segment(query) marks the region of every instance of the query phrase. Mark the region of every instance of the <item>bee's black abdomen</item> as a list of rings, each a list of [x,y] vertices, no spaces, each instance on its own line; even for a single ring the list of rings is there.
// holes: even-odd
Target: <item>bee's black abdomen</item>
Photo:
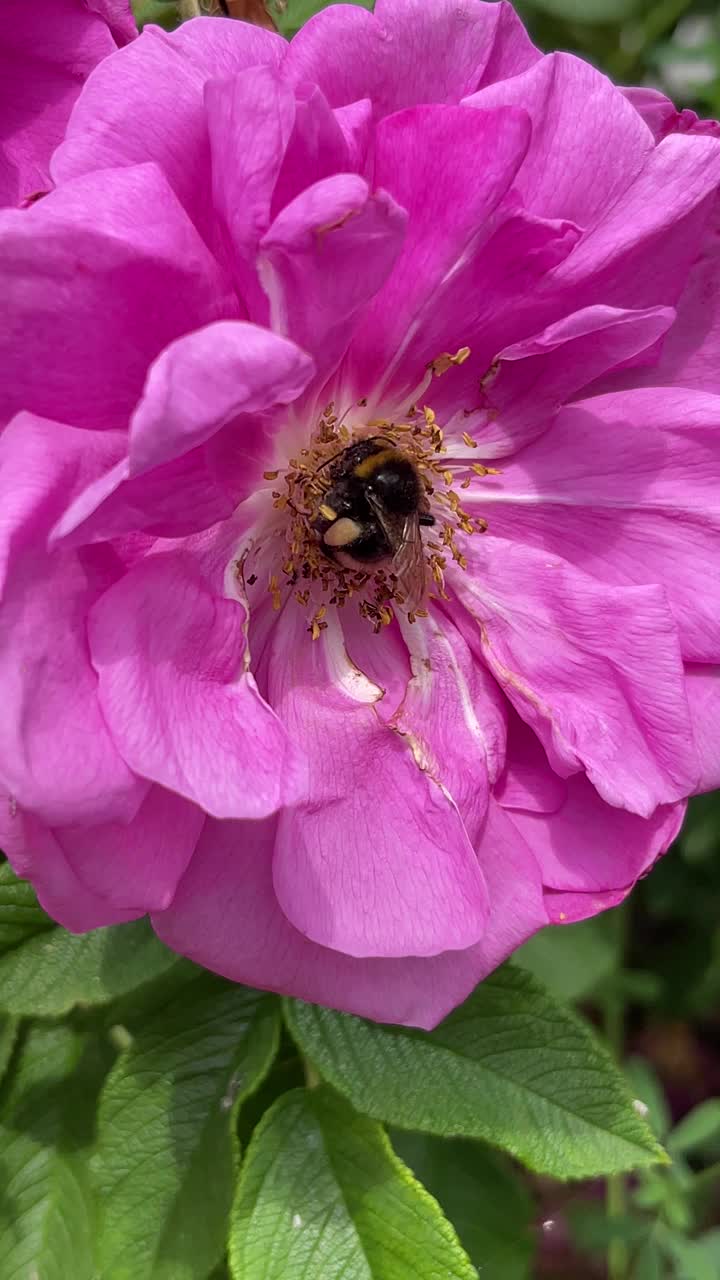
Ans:
[[[369,564],[385,560],[392,555],[392,548],[379,525],[373,520],[363,526],[362,534],[351,543],[346,549],[357,562]]]

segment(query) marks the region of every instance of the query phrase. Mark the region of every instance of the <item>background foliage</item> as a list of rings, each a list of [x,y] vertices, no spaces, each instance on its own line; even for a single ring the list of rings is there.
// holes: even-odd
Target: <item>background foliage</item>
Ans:
[[[588,923],[540,933],[432,1034],[387,1027],[232,985],[167,952],[143,922],[76,938],[45,917],[31,890],[0,863],[0,1280],[473,1280],[666,1280],[719,1280],[720,1262],[720,797],[695,801],[680,841],[624,907]],[[576,50],[623,83],[653,83],[702,114],[720,115],[720,17],[710,0],[519,0],[518,7],[540,46]],[[320,6],[317,0],[267,0],[281,32],[289,35]],[[137,19],[173,26],[181,16],[175,0],[136,0]]]

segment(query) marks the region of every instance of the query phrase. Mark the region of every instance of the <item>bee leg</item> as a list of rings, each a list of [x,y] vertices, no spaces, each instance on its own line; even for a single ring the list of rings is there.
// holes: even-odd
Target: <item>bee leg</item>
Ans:
[[[422,526],[434,526],[436,522],[435,518],[430,512],[418,514],[418,523]]]

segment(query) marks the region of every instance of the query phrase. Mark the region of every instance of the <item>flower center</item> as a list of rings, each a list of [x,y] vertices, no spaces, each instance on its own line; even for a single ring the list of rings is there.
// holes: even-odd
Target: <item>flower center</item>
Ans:
[[[411,407],[401,422],[375,418],[351,429],[330,403],[323,411],[309,443],[290,459],[286,470],[265,472],[265,480],[279,482],[272,492],[274,508],[288,514],[280,572],[271,573],[267,584],[275,609],[279,610],[288,591],[309,613],[308,630],[315,640],[327,625],[324,620],[328,607],[343,608],[352,600],[376,633],[392,622],[396,608],[403,609],[410,623],[427,614],[426,599],[448,598],[445,588],[445,570],[451,560],[464,570],[467,563],[455,538],[458,532],[469,535],[486,530],[487,522],[466,512],[454,484],[460,479],[460,488],[468,488],[474,477],[497,473],[493,468],[449,457],[443,431],[432,409]],[[417,504],[402,517],[383,507],[383,500],[370,492],[367,509],[382,538],[376,546],[368,536],[355,503],[363,504],[365,484],[389,465],[396,471],[408,462],[418,482]],[[346,459],[352,462],[363,459],[352,467],[350,483],[342,490],[345,514],[332,505],[344,482]],[[476,445],[468,435],[462,437],[466,450]]]

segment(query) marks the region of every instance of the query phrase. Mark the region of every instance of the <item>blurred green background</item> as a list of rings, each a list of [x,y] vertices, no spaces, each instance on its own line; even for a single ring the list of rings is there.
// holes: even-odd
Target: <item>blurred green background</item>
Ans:
[[[443,1167],[429,1160],[428,1151],[411,1145],[401,1151],[441,1201],[468,1245],[479,1236],[488,1276],[514,1280],[720,1280],[720,793],[694,801],[681,838],[622,908],[583,924],[540,933],[516,957],[558,995],[581,1008],[605,1033],[616,1056],[624,1063],[638,1107],[645,1109],[674,1163],[632,1178],[569,1186],[530,1177],[488,1151],[483,1165],[484,1211],[481,1215],[465,1184],[463,1169],[471,1158],[473,1196],[478,1186],[478,1153],[460,1143]],[[621,84],[649,85],[662,89],[680,107],[693,107],[701,116],[720,117],[720,8],[710,0],[516,0],[516,5],[537,44],[545,50],[568,49],[590,60]],[[268,9],[282,33],[290,36],[322,5],[321,0],[268,0]],[[180,19],[174,0],[136,0],[137,18],[171,27]],[[201,0],[207,12],[218,0]],[[371,8],[373,0],[354,0]]]

